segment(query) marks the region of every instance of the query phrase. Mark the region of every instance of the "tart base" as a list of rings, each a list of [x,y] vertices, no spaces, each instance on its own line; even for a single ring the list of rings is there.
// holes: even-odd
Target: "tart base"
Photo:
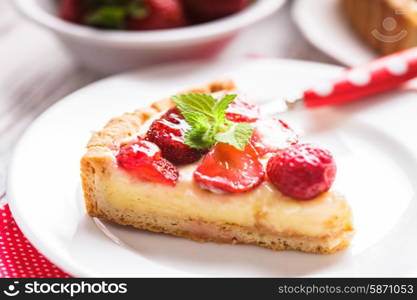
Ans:
[[[107,208],[103,207],[95,216],[122,225],[129,225],[139,229],[150,231],[158,233],[163,233],[193,240],[199,242],[214,242],[220,244],[249,244],[271,249],[276,251],[281,250],[293,250],[318,254],[330,254],[348,247],[352,235],[352,231],[345,231],[335,236],[320,237],[298,236],[291,236],[281,233],[269,233],[258,228],[254,227],[245,227],[233,224],[209,222],[191,218],[183,219],[169,217],[146,213],[139,213],[133,210],[120,210],[116,208],[107,206]]]

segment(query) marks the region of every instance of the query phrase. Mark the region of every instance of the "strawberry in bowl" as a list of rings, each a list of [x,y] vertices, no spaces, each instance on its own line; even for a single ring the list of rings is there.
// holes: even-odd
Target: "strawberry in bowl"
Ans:
[[[67,21],[104,29],[145,30],[155,30],[176,28],[206,22],[215,20],[239,12],[247,7],[251,1],[247,0],[216,0],[212,1],[198,0],[114,0],[110,1],[106,0],[59,0],[59,16],[63,19]]]
[[[59,16],[64,20],[98,28],[107,29],[144,30],[168,29],[185,26],[187,23],[181,2],[178,0],[146,0],[142,1],[136,0],[121,0],[115,1],[97,0],[93,1],[79,0],[60,0],[59,5]]]
[[[206,22],[214,20],[234,14],[239,12],[243,10],[250,4],[251,0],[213,0],[209,1],[203,0],[182,0],[185,9],[192,21],[193,20],[197,23],[202,22]]]
[[[275,250],[295,250],[313,253],[333,253],[348,246],[353,233],[351,209],[344,196],[333,190],[332,185],[336,175],[336,163],[331,153],[321,147],[302,142],[300,138],[295,136],[286,123],[260,115],[255,118],[244,109],[254,104],[244,102],[232,81],[224,79],[155,103],[149,107],[113,119],[100,131],[94,134],[81,161],[81,172],[85,202],[88,214],[120,224],[206,242],[253,244]]]
[[[16,6],[22,14],[37,24],[53,32],[58,39],[79,64],[99,73],[107,75],[164,62],[170,62],[193,58],[198,59],[212,58],[219,54],[233,39],[239,32],[271,15],[284,4],[284,0],[262,0],[250,1],[243,9],[231,14],[208,21],[199,21],[192,17],[187,3],[183,0],[13,0]],[[233,0],[223,0],[219,2],[228,2]],[[199,5],[196,1],[193,5]]]

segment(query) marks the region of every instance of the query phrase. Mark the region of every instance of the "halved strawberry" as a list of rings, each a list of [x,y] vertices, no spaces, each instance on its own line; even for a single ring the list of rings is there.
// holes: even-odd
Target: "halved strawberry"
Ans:
[[[218,143],[204,158],[202,162],[194,173],[195,180],[199,183],[202,188],[215,192],[222,192],[239,193],[249,191],[262,183],[265,174],[263,166],[258,157],[258,154],[249,143],[245,148],[243,152],[228,144]]]
[[[254,131],[252,136],[251,143],[257,151],[261,157],[267,154],[271,153],[275,153],[294,144],[298,143],[298,137],[296,133],[283,121],[279,119],[275,118],[268,118],[266,119],[262,119],[253,124],[254,126]]]
[[[184,136],[186,131],[190,129],[190,127],[184,119],[180,112],[177,108],[172,108],[165,113],[161,118],[154,121],[151,125],[146,135],[146,140],[153,142],[160,147],[164,158],[177,165],[192,163],[199,160],[206,151],[197,150],[190,147],[184,143]]]
[[[132,17],[128,20],[128,29],[135,30],[147,30],[166,29],[180,27],[185,26],[187,22],[183,10],[182,3],[178,0],[144,0],[139,2],[143,5],[143,15]]]
[[[168,161],[163,158],[160,150],[156,144],[144,140],[140,140],[134,143],[125,145],[120,148],[117,158],[118,166],[124,169],[137,178],[144,181],[164,184],[172,186],[175,186],[178,180],[179,174],[177,168]]]
[[[67,21],[78,23],[81,23],[84,13],[85,13],[82,1],[80,0],[62,0],[60,1],[59,12],[59,16],[63,19]]]
[[[260,116],[260,109],[256,104],[252,104],[244,101],[239,97],[230,104],[226,112],[226,116],[229,121],[238,122],[243,122],[250,123],[254,122],[258,120]]]

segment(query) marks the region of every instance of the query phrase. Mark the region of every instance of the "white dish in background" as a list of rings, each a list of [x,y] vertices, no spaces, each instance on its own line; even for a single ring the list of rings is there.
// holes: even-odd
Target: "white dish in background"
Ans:
[[[235,79],[239,87],[253,100],[277,99],[340,73],[341,68],[323,64],[285,60],[257,60],[244,65],[219,65],[214,62],[167,65],[139,72],[124,74],[101,81],[74,93],[52,107],[34,122],[17,145],[10,167],[8,182],[8,195],[13,214],[19,226],[30,241],[55,264],[74,276],[135,277],[265,276],[269,277],[292,276],[417,276],[417,238],[417,213],[416,188],[417,176],[417,142],[415,138],[417,99],[414,94],[398,91],[375,98],[337,108],[325,108],[312,111],[301,110],[282,115],[283,119],[302,132],[306,140],[318,143],[332,150],[338,165],[338,173],[334,188],[344,193],[352,206],[357,231],[350,248],[332,255],[318,255],[295,252],[277,252],[253,246],[204,244],[161,234],[156,234],[95,220],[87,216],[83,204],[79,175],[79,161],[92,131],[100,129],[110,118],[135,109],[178,91],[224,76]]]
[[[258,0],[249,7],[241,12],[234,15],[204,24],[175,29],[144,31],[108,31],[95,29],[90,27],[73,24],[62,20],[56,16],[55,0],[14,0],[16,6],[20,12],[31,20],[54,33],[71,53],[85,66],[105,74],[111,74],[152,64],[181,59],[205,58],[212,56],[223,49],[234,36],[241,30],[263,19],[272,14],[284,4],[286,0]]]
[[[348,66],[360,65],[370,61],[378,57],[378,54],[364,42],[359,37],[353,30],[343,14],[340,5],[340,0],[322,0],[318,1],[304,0],[297,0],[293,3],[292,12],[292,16],[294,21],[307,39],[316,47],[330,56]]]

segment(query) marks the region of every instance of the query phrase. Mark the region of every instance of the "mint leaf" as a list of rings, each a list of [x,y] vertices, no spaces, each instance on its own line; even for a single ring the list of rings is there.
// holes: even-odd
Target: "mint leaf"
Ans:
[[[172,99],[180,110],[182,112],[192,112],[190,111],[201,113],[213,118],[213,108],[217,101],[214,97],[208,94],[184,94],[177,96],[173,96]]]
[[[215,140],[218,142],[230,144],[239,150],[244,150],[245,145],[250,141],[253,131],[253,129],[250,124],[246,123],[233,123],[225,132],[217,133],[215,136]]]
[[[192,148],[200,150],[209,149],[212,145],[212,139],[214,139],[214,135],[211,139],[207,139],[206,133],[208,132],[208,129],[203,127],[195,127],[185,133],[185,136],[184,143]]]
[[[216,103],[213,109],[213,113],[215,118],[218,123],[225,123],[226,121],[226,111],[229,105],[236,99],[237,95],[231,94],[227,95],[226,95]]]
[[[243,150],[246,144],[250,141],[253,131],[251,125],[246,123],[236,123],[226,120],[226,113],[227,109],[237,96],[233,94],[226,95],[218,100],[209,94],[199,94],[194,93],[174,96],[172,98],[186,121],[191,128],[185,133],[185,143],[192,148],[199,149],[208,149],[218,142],[230,144],[240,150]]]
[[[187,123],[192,127],[203,127],[207,128],[210,127],[210,121],[208,117],[204,114],[197,112],[187,111],[182,112],[182,114],[184,117]]]

